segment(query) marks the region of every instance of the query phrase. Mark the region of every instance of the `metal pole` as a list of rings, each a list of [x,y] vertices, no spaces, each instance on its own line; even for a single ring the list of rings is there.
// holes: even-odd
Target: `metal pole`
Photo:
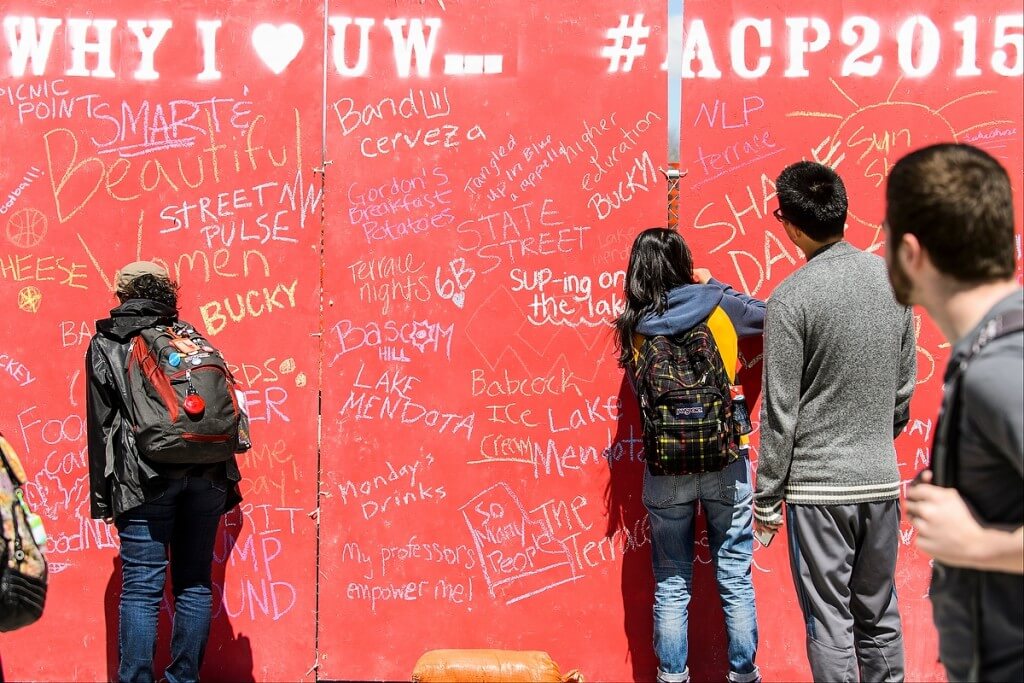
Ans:
[[[667,200],[667,226],[671,229],[679,229],[680,179],[685,174],[680,168],[681,118],[682,96],[682,69],[683,20],[684,0],[668,0],[667,37],[668,41],[667,60],[667,125],[668,147],[667,170],[664,171],[668,183]]]

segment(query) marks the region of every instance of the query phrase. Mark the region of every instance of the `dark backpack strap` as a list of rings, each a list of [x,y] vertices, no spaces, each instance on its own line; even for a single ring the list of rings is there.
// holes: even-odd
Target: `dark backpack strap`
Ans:
[[[962,399],[962,378],[971,361],[991,342],[999,338],[1024,331],[1024,310],[1016,309],[996,316],[984,326],[966,354],[956,363],[949,363],[944,380],[945,391],[949,393],[950,401],[944,403],[945,410],[940,411],[937,428],[932,446],[932,459],[933,483],[940,486],[951,487],[955,485],[959,458],[959,427]]]
[[[995,339],[1018,332],[1024,331],[1024,309],[1015,309],[1001,314],[987,323],[982,329],[969,352],[960,363],[961,368],[965,368],[967,363],[980,352],[982,348]]]
[[[651,429],[650,410],[648,403],[649,383],[644,380],[650,365],[650,360],[645,358],[644,350],[653,342],[654,337],[645,337],[637,350],[635,361],[631,363],[627,372],[637,400],[638,410],[644,432]]]

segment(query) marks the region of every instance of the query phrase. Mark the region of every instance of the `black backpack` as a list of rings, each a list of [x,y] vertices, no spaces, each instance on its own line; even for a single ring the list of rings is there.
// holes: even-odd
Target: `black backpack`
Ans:
[[[718,471],[739,457],[739,437],[752,431],[749,418],[740,392],[734,402],[732,387],[714,337],[705,321],[683,334],[676,336],[656,336],[645,338],[639,350],[634,383],[639,401],[643,428],[644,451],[648,469],[652,475],[682,475]]]
[[[128,412],[139,454],[152,461],[169,464],[211,464],[225,461],[248,446],[248,436],[244,427],[244,416],[235,392],[236,383],[221,353],[187,323],[179,321],[169,325],[160,325],[142,330],[130,343],[127,365]]]

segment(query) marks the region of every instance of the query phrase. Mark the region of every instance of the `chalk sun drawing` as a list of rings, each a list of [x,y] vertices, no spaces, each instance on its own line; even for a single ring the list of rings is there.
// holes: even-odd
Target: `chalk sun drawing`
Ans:
[[[786,116],[838,120],[838,124],[829,141],[831,163],[845,177],[865,179],[875,188],[881,188],[898,159],[913,149],[937,142],[960,141],[961,137],[972,131],[1013,122],[1004,118],[956,125],[950,120],[956,118],[946,111],[966,101],[971,116],[987,110],[976,103],[973,98],[998,94],[995,90],[976,91],[957,96],[937,107],[907,99],[897,100],[894,95],[902,80],[902,76],[895,81],[884,101],[863,105],[849,94],[833,79],[828,79],[841,96],[854,110],[849,114],[820,111],[791,111]],[[852,202],[848,217],[875,232],[870,251],[878,250],[880,244],[881,222],[857,214],[857,208]]]
[[[255,27],[252,34],[252,44],[257,54],[270,69],[276,74],[282,73],[298,54],[304,44],[304,35],[302,31],[297,25],[289,23],[277,26],[266,22]]]

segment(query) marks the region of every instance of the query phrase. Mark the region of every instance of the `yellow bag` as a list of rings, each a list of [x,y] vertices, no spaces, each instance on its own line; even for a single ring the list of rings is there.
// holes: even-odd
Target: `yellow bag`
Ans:
[[[577,669],[560,676],[559,668],[545,651],[514,651],[487,649],[447,649],[429,651],[420,657],[415,666],[412,679],[416,683],[461,683],[472,682],[503,683],[507,682],[556,683],[583,683],[584,679]]]

